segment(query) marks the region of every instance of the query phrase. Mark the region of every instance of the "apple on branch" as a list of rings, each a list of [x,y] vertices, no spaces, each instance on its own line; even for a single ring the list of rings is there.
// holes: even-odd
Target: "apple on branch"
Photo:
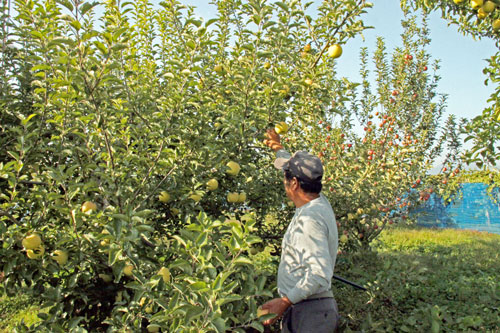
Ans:
[[[234,176],[238,175],[239,171],[240,173],[240,169],[241,169],[239,164],[233,161],[231,161],[226,164],[226,165],[229,169],[226,171],[229,175]]]
[[[334,59],[339,58],[342,54],[343,51],[341,46],[339,44],[335,44],[331,46],[330,46],[328,50],[328,56]]]
[[[87,201],[82,204],[81,211],[86,214],[89,214],[96,210],[97,208],[96,204],[92,202],[88,201]]]

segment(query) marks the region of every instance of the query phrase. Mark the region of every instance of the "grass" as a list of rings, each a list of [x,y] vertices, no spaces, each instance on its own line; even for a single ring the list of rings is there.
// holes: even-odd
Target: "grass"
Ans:
[[[348,256],[339,256],[335,273],[352,281],[366,286],[370,291],[363,292],[339,282],[334,282],[334,291],[342,317],[341,331],[390,332],[460,332],[467,331],[500,332],[500,235],[451,229],[430,229],[398,227],[383,232],[371,251]],[[0,296],[0,332],[12,332],[17,322],[23,320],[29,325],[37,321],[38,306],[33,304],[27,295],[12,297]]]
[[[15,297],[9,297],[5,295],[0,296],[0,333],[9,333],[13,331],[17,324],[22,321],[29,326],[41,320],[37,316],[40,310],[39,306],[29,298],[27,294],[22,294]]]
[[[374,252],[361,253],[345,259],[339,258],[337,274],[367,286],[370,292],[361,292],[340,284],[336,283],[336,296],[343,319],[342,327],[344,331],[360,331],[437,332],[476,331],[496,332],[500,330],[499,310],[500,304],[500,235],[451,229],[395,228],[384,232],[374,246]]]

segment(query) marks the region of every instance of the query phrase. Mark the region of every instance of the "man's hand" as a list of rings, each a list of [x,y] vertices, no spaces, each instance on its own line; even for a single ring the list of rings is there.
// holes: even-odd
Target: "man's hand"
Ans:
[[[261,309],[264,310],[268,310],[270,314],[271,313],[277,314],[276,315],[276,316],[263,322],[264,325],[271,325],[279,319],[283,314],[292,304],[290,300],[289,300],[286,296],[281,298],[276,298],[262,305]]]
[[[281,145],[280,136],[276,132],[274,129],[268,129],[266,133],[266,137],[269,138],[264,140],[264,144],[271,148],[271,149],[276,152],[284,147]]]

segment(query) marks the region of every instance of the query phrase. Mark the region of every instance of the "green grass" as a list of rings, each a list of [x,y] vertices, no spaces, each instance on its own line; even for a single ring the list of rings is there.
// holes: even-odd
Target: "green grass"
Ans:
[[[9,297],[5,295],[0,296],[0,333],[9,333],[13,331],[17,323],[24,321],[25,324],[29,326],[41,320],[37,316],[41,308],[25,294],[21,294],[14,297]]]
[[[500,235],[468,231],[445,229],[395,228],[384,232],[373,248],[376,252],[361,253],[346,259],[340,258],[335,273],[363,284],[369,288],[369,292],[356,291],[350,287],[336,283],[336,296],[343,319],[342,327],[344,331],[364,331],[433,332],[481,331],[494,332],[500,329],[499,315],[500,311]]]

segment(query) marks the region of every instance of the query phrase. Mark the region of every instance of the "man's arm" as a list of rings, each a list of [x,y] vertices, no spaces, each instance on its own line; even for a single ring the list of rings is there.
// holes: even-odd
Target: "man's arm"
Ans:
[[[263,322],[264,325],[271,325],[279,319],[283,314],[293,303],[285,296],[280,298],[276,298],[269,301],[262,305],[261,309],[266,310],[270,313],[276,314],[276,316]],[[284,156],[282,157],[290,158],[289,154],[284,148],[281,144],[280,136],[276,132],[274,129],[268,129],[266,135],[267,139],[264,140],[264,144],[265,144],[275,152]],[[283,151],[278,153],[281,149]]]
[[[291,301],[285,296],[280,298],[276,298],[262,305],[261,309],[264,310],[268,310],[268,313],[272,313],[276,314],[276,316],[263,322],[264,325],[271,325],[278,320],[291,305],[293,305]]]

